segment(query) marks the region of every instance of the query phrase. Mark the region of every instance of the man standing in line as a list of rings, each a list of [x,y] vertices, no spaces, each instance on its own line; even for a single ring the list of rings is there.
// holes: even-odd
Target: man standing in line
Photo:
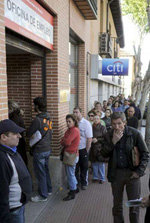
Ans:
[[[74,114],[77,118],[79,122],[80,137],[79,152],[79,160],[77,164],[76,165],[76,177],[79,185],[80,182],[81,184],[81,188],[82,190],[86,190],[87,189],[88,181],[88,153],[91,146],[92,138],[93,136],[92,131],[92,127],[89,121],[88,121],[82,117],[82,111],[80,107],[75,107],[73,112]],[[80,175],[79,177],[79,173],[80,171]]]
[[[140,199],[141,188],[140,177],[143,176],[148,163],[149,157],[149,153],[146,145],[140,132],[132,127],[126,126],[126,118],[124,112],[117,112],[112,114],[111,119],[112,126],[112,130],[108,131],[104,137],[105,141],[100,154],[104,157],[109,157],[108,168],[108,180],[111,184],[113,197],[113,207],[112,212],[113,210],[114,223],[124,223],[123,212],[123,195],[124,187],[126,186],[128,200]],[[131,207],[129,213],[130,223],[139,223],[139,207]],[[138,150],[139,155],[136,156],[134,152],[136,150]],[[138,162],[133,162],[136,160]]]
[[[31,178],[24,162],[21,157],[17,151],[17,146],[21,137],[20,133],[26,130],[18,126],[12,121],[8,119],[4,119],[6,120],[0,121],[0,223],[25,223],[24,214],[24,207],[32,191],[32,187]]]
[[[126,115],[127,119],[127,126],[129,126],[137,129],[138,127],[138,120],[134,115],[135,111],[134,107],[130,106],[127,111],[127,117]]]
[[[51,195],[52,191],[51,179],[50,178],[48,163],[50,154],[51,152],[51,123],[49,114],[46,111],[46,103],[45,99],[41,97],[38,97],[33,100],[35,112],[37,112],[38,113],[36,117],[31,124],[31,125],[28,131],[27,130],[27,135],[28,137],[32,137],[34,133],[36,133],[38,130],[41,134],[42,138],[32,147],[33,153],[33,162],[34,170],[38,183],[38,189],[39,195],[35,196],[30,199],[34,202],[38,202],[47,201],[48,194],[49,195]]]

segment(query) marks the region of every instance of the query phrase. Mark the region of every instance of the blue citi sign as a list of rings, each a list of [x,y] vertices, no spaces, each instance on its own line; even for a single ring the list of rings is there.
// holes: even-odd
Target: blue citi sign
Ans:
[[[121,76],[128,75],[129,60],[127,59],[103,59],[102,62],[102,75],[112,75],[110,76],[117,75],[115,76],[119,75],[117,76],[123,75]]]

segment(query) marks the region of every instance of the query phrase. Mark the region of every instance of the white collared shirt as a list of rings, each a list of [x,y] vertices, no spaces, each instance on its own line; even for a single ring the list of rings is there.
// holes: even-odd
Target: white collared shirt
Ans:
[[[84,118],[82,118],[79,122],[80,138],[79,150],[86,148],[87,140],[88,138],[92,138],[93,136],[92,127],[89,121]]]

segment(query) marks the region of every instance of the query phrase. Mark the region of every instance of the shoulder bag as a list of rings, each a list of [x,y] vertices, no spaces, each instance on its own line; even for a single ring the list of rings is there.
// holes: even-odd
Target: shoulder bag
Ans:
[[[63,157],[63,162],[65,165],[74,166],[75,164],[75,160],[77,156],[77,153],[69,153],[65,151],[64,150]]]
[[[137,167],[139,165],[140,161],[140,155],[138,149],[137,145],[136,147],[135,145],[132,150],[132,162],[134,167]]]

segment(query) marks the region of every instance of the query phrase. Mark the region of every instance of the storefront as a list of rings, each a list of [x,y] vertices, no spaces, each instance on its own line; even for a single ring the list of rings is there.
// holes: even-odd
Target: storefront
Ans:
[[[5,16],[6,38],[6,54],[7,74],[7,78],[8,100],[13,100],[17,102],[24,111],[24,118],[26,127],[28,127],[31,121],[33,114],[32,103],[32,99],[37,96],[42,96],[46,97],[46,71],[45,67],[46,55],[46,50],[50,52],[53,50],[53,16],[38,3],[35,1],[29,1],[5,0]]]

